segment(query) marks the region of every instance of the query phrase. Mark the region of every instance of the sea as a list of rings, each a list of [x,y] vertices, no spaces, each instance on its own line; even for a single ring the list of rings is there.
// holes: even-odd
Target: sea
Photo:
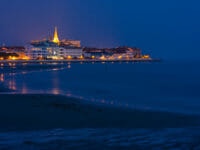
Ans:
[[[83,101],[89,101],[93,103],[100,103],[104,105],[110,105],[125,108],[145,110],[161,112],[168,112],[193,115],[200,115],[200,62],[172,61],[162,61],[160,62],[125,62],[93,63],[38,64],[13,64],[1,66],[0,79],[5,88],[9,89],[12,94],[20,93],[25,94],[36,93],[61,95],[78,98]],[[0,133],[0,149],[135,149],[200,149],[200,127],[182,128],[148,129],[95,129],[91,128],[77,129],[56,129],[37,131],[12,132]]]

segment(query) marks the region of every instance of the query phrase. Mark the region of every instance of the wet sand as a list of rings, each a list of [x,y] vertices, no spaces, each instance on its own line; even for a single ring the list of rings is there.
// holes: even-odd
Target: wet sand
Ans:
[[[142,110],[137,110],[112,106],[97,104],[74,98],[62,96],[54,95],[29,94],[25,95],[21,94],[0,94],[0,118],[1,122],[0,127],[0,131],[10,131],[33,130],[39,130],[61,128],[65,129],[74,128],[156,128],[154,129],[163,128],[172,128],[191,127],[200,126],[200,117],[198,116],[186,115],[173,113],[163,112],[157,112]]]

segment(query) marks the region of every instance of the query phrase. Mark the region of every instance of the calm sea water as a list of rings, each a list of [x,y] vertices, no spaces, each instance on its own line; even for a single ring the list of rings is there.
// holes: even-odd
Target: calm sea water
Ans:
[[[15,90],[22,93],[28,93],[32,92],[37,93],[44,93],[61,94],[99,102],[107,104],[118,105],[143,109],[160,110],[175,112],[192,113],[200,113],[200,71],[199,67],[200,63],[168,62],[156,62],[152,63],[99,63],[91,64],[93,63],[83,64],[72,64],[54,65],[54,67],[43,67],[46,65],[39,65],[25,66],[22,68],[16,66],[12,69],[2,68],[1,77],[2,82],[11,89]]]
[[[43,93],[60,94],[70,96],[74,96],[83,100],[88,100],[92,102],[98,102],[110,105],[118,105],[122,107],[132,107],[141,109],[160,110],[175,112],[200,114],[200,72],[199,67],[200,63],[168,62],[160,62],[158,63],[103,63],[90,64],[64,64],[60,65],[56,64],[52,66],[46,65],[29,65],[6,67],[1,67],[0,80],[3,84],[13,91],[21,93]],[[0,149],[53,149],[142,149],[200,149],[199,140],[200,130],[197,126],[196,128],[188,128],[144,129],[85,129],[53,129],[37,131],[0,132]]]

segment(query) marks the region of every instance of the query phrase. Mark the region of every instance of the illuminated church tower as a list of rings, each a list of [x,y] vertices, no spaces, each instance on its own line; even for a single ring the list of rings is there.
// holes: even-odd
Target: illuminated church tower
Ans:
[[[57,31],[57,27],[55,27],[55,32],[53,42],[59,44],[59,40]]]

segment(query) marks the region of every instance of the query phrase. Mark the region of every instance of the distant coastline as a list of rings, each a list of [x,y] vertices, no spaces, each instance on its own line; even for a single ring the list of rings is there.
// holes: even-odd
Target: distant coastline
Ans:
[[[0,64],[18,63],[29,63],[27,64],[36,63],[88,63],[92,62],[90,63],[107,62],[157,62],[161,61],[161,59],[157,59],[147,58],[146,59],[142,58],[137,58],[139,59],[119,59],[111,60],[107,59],[103,60],[99,59],[76,59],[72,60],[74,59],[68,60],[0,60]]]

